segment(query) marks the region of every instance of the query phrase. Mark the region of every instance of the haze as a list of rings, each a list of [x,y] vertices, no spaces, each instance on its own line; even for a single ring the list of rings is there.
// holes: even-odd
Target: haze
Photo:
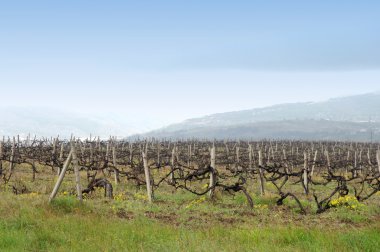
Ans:
[[[380,90],[380,22],[379,1],[262,1],[187,1],[3,1],[0,5],[0,67],[1,107],[19,107],[54,108],[91,115],[112,113],[120,117],[131,118],[138,121],[155,120],[162,125],[212,113],[246,109],[287,102],[310,101],[320,101],[332,97],[366,93]]]

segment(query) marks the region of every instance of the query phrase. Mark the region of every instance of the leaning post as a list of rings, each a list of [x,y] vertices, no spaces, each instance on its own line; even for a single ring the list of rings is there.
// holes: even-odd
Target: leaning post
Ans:
[[[213,145],[212,149],[211,147],[210,159],[211,157],[210,171],[210,176],[209,189],[210,189],[209,193],[209,197],[212,198],[213,198],[215,190],[216,180],[216,154],[215,145]]]
[[[142,155],[144,168],[146,182],[147,192],[148,199],[149,203],[152,203],[152,189],[151,185],[150,174],[148,164],[147,155],[147,151],[146,149],[142,151]]]
[[[72,150],[71,150],[65,162],[59,177],[50,196],[49,199],[49,203],[54,199],[64,178],[65,176],[66,171],[70,164],[72,160]]]

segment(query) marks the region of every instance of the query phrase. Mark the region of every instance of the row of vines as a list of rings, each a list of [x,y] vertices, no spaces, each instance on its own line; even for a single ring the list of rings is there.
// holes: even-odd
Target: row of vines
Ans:
[[[206,196],[213,199],[216,192],[232,194],[240,193],[244,195],[249,207],[254,208],[252,194],[265,195],[268,191],[268,183],[272,184],[270,191],[276,195],[278,205],[283,205],[285,199],[292,200],[302,214],[308,213],[303,203],[303,198],[314,203],[318,213],[323,213],[336,204],[341,197],[351,197],[360,202],[365,202],[380,191],[380,145],[376,143],[284,141],[208,141],[194,140],[176,141],[148,139],[150,140],[122,141],[111,138],[107,141],[96,139],[79,140],[74,138],[69,141],[61,140],[57,138],[43,139],[30,139],[20,140],[17,136],[0,141],[0,184],[3,188],[10,187],[18,195],[28,188],[21,189],[12,184],[12,177],[19,167],[30,167],[30,180],[34,181],[43,171],[39,168],[48,166],[52,184],[58,179],[51,196],[51,200],[55,197],[66,172],[74,172],[76,176],[76,193],[80,201],[83,193],[90,194],[98,187],[104,188],[105,197],[113,199],[113,186],[121,184],[126,184],[146,188],[148,200],[154,204],[157,189],[164,184],[174,190],[184,190],[199,196]],[[81,187],[86,182],[86,188]]]

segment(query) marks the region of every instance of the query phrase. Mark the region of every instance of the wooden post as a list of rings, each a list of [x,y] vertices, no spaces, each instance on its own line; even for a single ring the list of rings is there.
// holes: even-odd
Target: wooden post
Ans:
[[[15,144],[15,137],[13,137],[12,147],[11,151],[10,162],[9,167],[10,168],[9,171],[10,169],[9,179],[13,173],[14,164],[15,148],[16,147]]]
[[[60,152],[59,158],[61,162],[63,159],[64,147],[64,143],[61,143]]]
[[[377,155],[376,156],[377,158],[378,170],[380,174],[380,150],[377,150]]]
[[[85,154],[86,149],[86,145],[81,141],[78,142],[81,152],[81,155],[84,156]]]
[[[209,188],[211,188],[209,192],[209,197],[212,198],[213,198],[215,192],[215,188],[216,180],[217,180],[215,172],[216,170],[216,160],[215,145],[212,146],[210,156],[211,160],[210,165],[211,169],[210,176]]]
[[[64,144],[65,143],[61,143],[61,145],[59,159],[60,162],[63,162]],[[59,166],[57,169],[57,176],[59,176],[61,171],[61,169]]]
[[[98,136],[95,148],[98,148],[99,153],[101,150],[100,137]]]
[[[114,174],[114,178],[116,186],[119,182],[120,182],[119,173],[118,169],[116,168],[117,164],[116,152],[116,148],[117,147],[113,146],[112,151],[113,158]]]
[[[66,160],[59,177],[50,196],[49,199],[49,203],[54,199],[64,178],[66,171],[70,164],[72,160],[72,150],[71,150]]]
[[[161,146],[160,142],[158,142],[157,145],[157,167],[161,167],[161,158],[160,156]]]
[[[253,169],[252,168],[252,160],[253,162],[252,153],[253,151],[252,146],[250,143],[248,148],[249,156],[249,170]]]
[[[3,172],[2,165],[3,150],[3,144],[1,140],[0,142],[0,176],[1,176]]]
[[[28,133],[26,143],[27,146],[30,146],[30,133]]]
[[[56,147],[58,139],[54,138],[53,140],[52,147],[53,148],[52,152],[51,156],[52,155],[51,161],[52,171],[54,174],[54,169],[56,158]]]
[[[318,152],[318,150],[316,150],[314,156],[313,163],[310,175],[312,177],[313,176],[316,164]]]
[[[347,153],[347,160],[346,158],[347,164],[345,166],[345,177],[348,177],[348,165],[350,160],[351,154],[350,155],[350,150],[348,150]],[[339,157],[340,155],[340,154],[339,152]],[[339,151],[340,152],[340,148]]]
[[[174,179],[174,175],[175,161],[175,156],[176,158],[175,152],[175,148],[172,149],[171,160],[171,170],[170,179],[170,183],[174,184],[175,183]]]
[[[353,173],[354,177],[357,177],[357,152],[355,149],[354,156],[354,175]]]
[[[74,168],[75,176],[75,180],[77,193],[77,197],[80,202],[83,202],[82,191],[81,185],[80,182],[80,177],[79,162],[77,156],[75,143],[71,143],[72,157],[72,161]]]
[[[326,148],[325,153],[325,154],[327,161],[327,167],[329,173],[331,169],[331,166],[329,154],[328,150]]]
[[[240,147],[238,146],[236,146],[236,158],[237,166],[239,166],[240,160]]]
[[[175,150],[176,160],[179,161],[180,159],[180,153],[179,149],[177,145],[175,145]],[[180,171],[181,174],[183,172],[181,168]]]
[[[105,159],[108,163],[109,158],[109,154],[110,142],[107,142],[106,147],[106,152]]]
[[[193,145],[189,144],[188,149],[188,167],[192,166],[191,165],[192,150],[192,146]]]
[[[303,180],[305,193],[307,196],[308,192],[308,157],[306,152],[304,152],[304,169]]]
[[[129,148],[129,161],[131,164],[132,166],[133,158],[133,143],[130,143]]]
[[[227,157],[228,159],[229,153],[229,148],[227,142],[223,143],[225,144],[225,148]]]
[[[93,161],[93,157],[94,153],[93,146],[92,142],[89,142],[89,151],[90,149],[89,161],[87,162],[92,163]],[[86,169],[87,181],[90,182],[90,176],[91,178],[90,169],[88,168]]]
[[[264,179],[262,167],[263,165],[263,160],[261,148],[258,153],[259,157],[259,169],[260,185],[260,191],[262,197],[265,194]]]
[[[368,148],[367,157],[368,157],[368,161],[369,165],[372,165],[370,153],[370,148]]]
[[[146,182],[147,194],[149,203],[152,203],[152,190],[150,177],[150,173],[148,165],[147,154],[147,150],[143,150],[142,153],[143,162],[145,175]]]

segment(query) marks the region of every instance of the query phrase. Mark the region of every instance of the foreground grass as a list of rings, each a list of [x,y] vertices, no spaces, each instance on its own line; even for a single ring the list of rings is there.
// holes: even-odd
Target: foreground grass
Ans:
[[[61,196],[51,205],[46,204],[46,195],[29,195],[18,196],[3,192],[0,204],[0,251],[378,251],[380,244],[380,229],[377,220],[378,211],[374,213],[376,219],[360,218],[361,214],[349,212],[332,212],[324,216],[310,217],[295,217],[288,213],[290,221],[286,222],[276,220],[275,215],[270,210],[255,212],[251,215],[243,216],[245,212],[218,212],[218,207],[208,202],[198,208],[171,212],[166,204],[149,206],[144,202],[130,202],[123,215],[113,209],[113,202],[104,201],[100,202],[89,201],[81,205],[72,197]],[[166,212],[167,216],[178,214],[175,221],[169,218],[152,218],[150,213],[159,213]],[[218,213],[214,216],[225,216],[221,221],[216,221],[212,214],[202,217],[207,209],[211,209]],[[231,223],[226,221],[234,216],[236,221],[241,217],[246,222],[238,221]],[[346,216],[340,220],[336,217],[342,215]],[[319,225],[314,225],[318,219]],[[282,215],[277,219],[284,219]]]

